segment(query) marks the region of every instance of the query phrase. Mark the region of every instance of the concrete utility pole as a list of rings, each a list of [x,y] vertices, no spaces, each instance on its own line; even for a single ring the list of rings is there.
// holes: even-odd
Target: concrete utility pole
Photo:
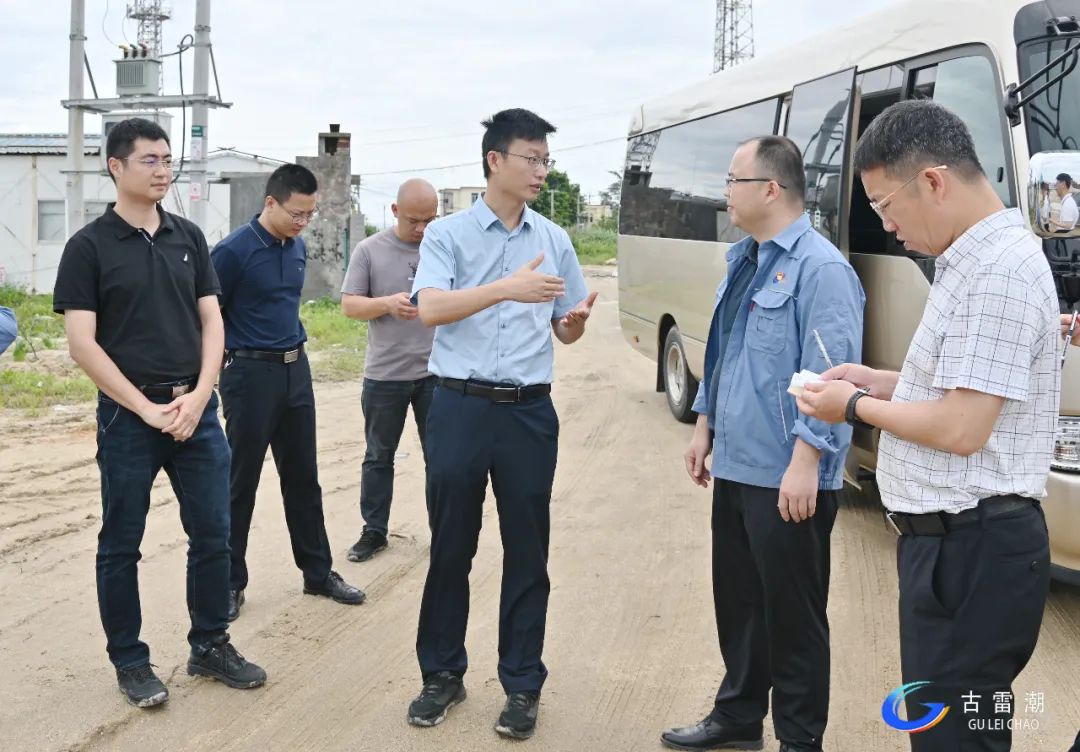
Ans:
[[[549,218],[553,222],[555,222],[554,205],[554,195],[560,191],[553,189],[548,188],[549,196]]]
[[[66,236],[70,236],[84,226],[83,156],[84,150],[84,111],[79,108],[69,108],[67,149],[66,202]],[[69,100],[81,100],[84,95],[84,76],[83,71],[85,51],[85,0],[72,0],[69,41]],[[32,208],[36,215],[37,207]]]
[[[210,37],[210,0],[196,0],[196,19],[193,50],[194,58],[193,93],[199,99],[192,105],[190,178],[190,208],[192,221],[201,228],[206,228],[207,177],[206,146],[208,142],[208,107],[206,101],[209,91]]]

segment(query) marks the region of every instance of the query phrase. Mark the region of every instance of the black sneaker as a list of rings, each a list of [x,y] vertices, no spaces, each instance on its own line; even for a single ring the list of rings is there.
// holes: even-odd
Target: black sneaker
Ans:
[[[126,696],[128,702],[135,706],[145,708],[163,704],[168,698],[168,690],[156,675],[148,663],[137,667],[116,670],[117,679],[120,691]]]
[[[408,721],[413,726],[429,727],[437,725],[444,721],[450,708],[464,701],[467,695],[462,678],[445,671],[434,674],[426,680],[420,695],[409,704]]]
[[[365,593],[361,590],[344,582],[343,578],[336,571],[331,571],[325,582],[320,585],[311,585],[305,582],[303,589],[303,593],[329,597],[339,603],[350,605],[360,605],[367,599]]]
[[[528,739],[533,735],[537,719],[540,696],[539,692],[515,692],[509,694],[503,710],[495,726],[495,731],[502,736],[515,739]]]
[[[369,560],[377,553],[386,549],[388,545],[387,537],[373,530],[365,530],[358,541],[350,548],[347,554],[348,560],[352,562],[363,562]]]
[[[233,688],[245,689],[258,687],[265,683],[267,677],[265,671],[258,665],[248,662],[229,641],[219,645],[212,645],[199,648],[193,648],[187,666],[187,674],[204,676],[216,679]]]
[[[227,620],[231,622],[238,618],[240,609],[245,601],[244,589],[238,590],[230,590],[229,594]]]

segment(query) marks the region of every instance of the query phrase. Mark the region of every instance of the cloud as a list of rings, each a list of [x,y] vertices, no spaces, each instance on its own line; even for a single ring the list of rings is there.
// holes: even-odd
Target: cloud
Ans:
[[[715,4],[710,0],[680,0],[665,4],[643,0],[546,0],[542,3],[496,0],[449,4],[436,0],[348,3],[325,0],[262,0],[256,4],[217,1],[212,5],[212,38],[223,97],[234,104],[233,109],[210,111],[209,146],[229,146],[286,159],[315,152],[317,133],[334,121],[353,134],[353,170],[361,174],[475,161],[473,167],[419,174],[441,188],[482,182],[479,164],[480,120],[505,106],[532,108],[560,128],[551,142],[558,165],[595,197],[611,180],[606,171],[622,167],[625,146],[620,141],[560,154],[559,147],[623,137],[635,104],[707,76],[711,69]],[[67,119],[59,101],[67,96],[67,2],[62,13],[27,13],[23,0],[0,0],[0,10],[7,19],[0,60],[8,72],[0,98],[14,106],[0,108],[0,131],[65,131]],[[755,28],[758,54],[792,49],[796,41],[839,21],[851,6],[840,1],[756,0]],[[136,38],[135,22],[123,21],[123,0],[86,0],[87,51],[101,96],[113,95],[115,43]],[[194,25],[194,0],[173,0],[173,17],[164,26],[164,46],[169,52]],[[366,211],[379,216],[383,200],[406,175],[369,178]],[[177,91],[177,58],[166,60],[166,91]],[[185,90],[190,92],[193,58],[184,55]],[[885,5],[889,0],[866,0],[863,12]],[[176,112],[173,139],[179,138],[180,116]],[[99,128],[97,118],[87,118],[87,129]]]

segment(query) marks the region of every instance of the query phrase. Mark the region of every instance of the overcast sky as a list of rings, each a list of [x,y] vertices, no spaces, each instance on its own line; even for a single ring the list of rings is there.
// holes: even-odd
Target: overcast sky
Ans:
[[[235,103],[231,110],[210,110],[209,148],[230,147],[284,159],[315,153],[317,133],[335,121],[352,134],[352,168],[364,177],[363,210],[378,224],[400,181],[414,175],[427,178],[438,188],[481,184],[479,120],[504,107],[527,107],[553,122],[560,130],[550,140],[553,158],[593,199],[611,180],[606,171],[622,167],[626,129],[635,104],[705,77],[711,72],[715,0],[531,0],[471,0],[457,3],[440,0],[262,0],[250,2],[218,0],[212,5],[211,36],[224,100]],[[66,0],[1,0],[0,67],[7,72],[0,87],[0,132],[66,132],[66,114],[58,102],[67,96],[69,4]],[[782,53],[794,42],[839,23],[854,6],[849,0],[755,0],[755,37],[757,54]],[[124,0],[86,0],[87,51],[100,96],[114,96],[116,44],[136,39],[136,22],[124,19]],[[173,19],[164,26],[164,51],[172,51],[194,24],[195,0],[172,0]],[[166,59],[165,93],[179,92],[176,56]],[[184,91],[190,91],[193,58],[184,54]],[[860,14],[889,4],[893,0],[862,0]],[[180,111],[174,111],[174,152],[179,153]],[[434,171],[419,169],[469,162],[475,166]],[[87,132],[100,128],[99,118],[87,116]],[[563,153],[561,148],[615,140]],[[411,169],[407,175],[378,174]]]

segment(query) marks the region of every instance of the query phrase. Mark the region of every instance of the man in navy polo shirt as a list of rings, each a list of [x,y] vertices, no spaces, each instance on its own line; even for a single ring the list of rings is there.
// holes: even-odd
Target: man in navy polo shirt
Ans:
[[[178,499],[181,522],[188,539],[187,602],[191,620],[189,673],[210,676],[238,689],[263,685],[266,672],[243,658],[230,643],[227,628],[229,552],[228,447],[217,417],[217,399],[213,389],[222,358],[223,330],[216,298],[219,288],[202,231],[191,222],[163,211],[159,205],[171,185],[173,163],[168,137],[156,123],[136,118],[116,123],[106,142],[107,165],[118,196],[102,215],[75,233],[64,248],[54,289],[54,311],[64,314],[70,354],[99,388],[97,442],[103,506],[96,562],[98,603],[110,660],[115,666],[119,687],[131,704],[144,708],[165,702],[169,692],[150,667],[149,647],[140,641],[141,617],[137,568],[154,479],[164,468]]]
[[[306,264],[306,246],[299,234],[316,213],[317,179],[306,167],[287,163],[273,172],[268,181],[263,212],[219,242],[211,257],[221,283],[220,303],[225,325],[225,366],[219,379],[228,440],[233,453],[231,469],[231,560],[229,620],[237,619],[248,581],[246,550],[256,494],[268,446],[272,451],[279,477],[294,560],[303,573],[303,593],[329,597],[340,603],[357,606],[366,598],[362,591],[345,583],[332,568],[332,557],[324,523],[321,488],[317,476],[315,404],[309,363],[303,348],[307,336],[298,314]]]

